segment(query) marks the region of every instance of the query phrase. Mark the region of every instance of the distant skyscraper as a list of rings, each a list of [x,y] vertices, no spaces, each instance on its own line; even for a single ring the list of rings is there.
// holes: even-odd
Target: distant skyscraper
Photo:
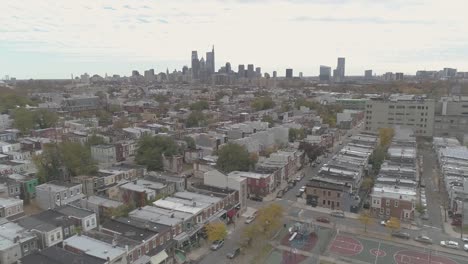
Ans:
[[[372,70],[365,70],[364,76],[366,76],[364,77],[368,79],[372,78],[372,74],[373,74]]]
[[[345,74],[345,58],[341,57],[338,58],[338,59],[336,71],[336,75],[334,74],[335,79],[340,81],[344,80]]]
[[[245,69],[245,65],[242,64],[238,66],[238,78],[242,78],[246,77]]]
[[[331,76],[331,67],[326,66],[322,65],[320,67],[319,80],[322,81],[329,81]]]
[[[286,69],[286,78],[293,78],[293,69]]]
[[[270,78],[270,74],[268,73],[264,73],[264,78],[269,79]]]
[[[456,76],[457,73],[457,69],[451,68],[444,68],[443,71],[443,77],[447,78],[451,78]]]
[[[252,64],[248,64],[247,67],[247,78],[253,78],[254,76],[254,65]]]
[[[400,81],[398,80],[403,80],[404,74],[400,72],[396,72],[398,73],[395,73],[395,80]]]
[[[197,79],[199,78],[200,64],[198,57],[197,51],[192,51],[191,61],[192,77],[193,79]]]
[[[141,75],[139,73],[138,70],[133,70],[132,73],[132,77],[137,77]]]
[[[228,62],[226,62],[225,67],[226,74],[227,72],[228,74],[231,73],[232,68],[231,70],[231,64]]]
[[[214,45],[211,52],[207,52],[206,55],[206,68],[208,72],[209,73],[211,74],[215,72],[215,58]]]
[[[273,78],[276,78],[277,76],[277,71],[273,71],[272,75],[273,73]]]
[[[144,77],[146,82],[151,82],[155,80],[156,78],[155,72],[154,69],[152,69],[144,71]]]
[[[301,72],[299,72],[299,78],[303,78],[303,73]]]
[[[261,77],[261,67],[257,67],[255,68],[255,72],[257,76],[257,77]]]
[[[188,67],[187,66],[183,66],[182,70],[182,74],[184,75],[188,73]]]

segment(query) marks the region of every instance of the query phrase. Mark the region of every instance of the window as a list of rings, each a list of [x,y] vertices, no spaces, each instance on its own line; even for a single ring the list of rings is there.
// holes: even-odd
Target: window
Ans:
[[[148,253],[149,251],[149,243],[146,243],[145,246],[145,252]]]
[[[53,235],[54,234],[50,235],[50,240],[53,242],[55,240],[55,236]]]
[[[323,205],[327,204],[326,203],[326,200],[323,200]]]
[[[399,206],[399,202],[398,201],[394,201],[394,206],[397,207]]]
[[[328,196],[331,196],[331,191],[328,191]]]
[[[386,202],[386,206],[390,206],[390,200],[387,199]]]
[[[389,105],[390,110],[391,109],[394,109],[396,107],[393,105]]]
[[[137,256],[140,257],[141,255],[141,248],[138,248],[137,251]]]
[[[327,203],[328,206],[330,206],[330,200],[328,200]]]
[[[313,194],[316,194],[316,191],[318,190],[314,189],[313,190]]]
[[[93,218],[91,220],[92,225],[95,226],[96,224],[96,220],[97,219]]]
[[[157,246],[157,241],[155,238],[153,241],[153,248],[156,248]]]
[[[129,261],[130,263],[133,262],[133,254],[131,253],[132,254],[128,254],[129,258]]]
[[[29,246],[26,242],[24,245],[23,243],[23,250],[24,252],[28,252],[29,250]]]
[[[90,221],[88,219],[86,222],[86,227],[90,227]]]
[[[71,227],[70,225],[70,234],[74,234],[75,232],[75,228],[73,224]]]
[[[340,207],[340,202],[336,202],[336,206],[339,207]]]
[[[386,215],[390,215],[390,208],[386,208]]]
[[[337,197],[340,198],[341,197],[341,193],[337,193]]]
[[[383,214],[384,212],[384,208],[380,208],[380,214]]]
[[[58,240],[62,237],[61,236],[60,232],[57,232],[56,235],[57,240]]]
[[[67,192],[65,190],[64,195],[64,199],[67,199]]]
[[[64,235],[67,236],[69,235],[69,228],[67,227],[65,228],[64,229]]]
[[[56,196],[56,200],[59,201],[60,201],[60,194],[57,194]]]
[[[326,196],[326,191],[323,191],[323,196]]]

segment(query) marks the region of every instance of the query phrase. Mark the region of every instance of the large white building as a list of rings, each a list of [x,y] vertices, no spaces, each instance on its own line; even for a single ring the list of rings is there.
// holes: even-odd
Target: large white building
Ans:
[[[432,137],[434,126],[434,116],[435,102],[421,96],[411,95],[405,95],[395,94],[386,98],[382,97],[374,98],[367,101],[365,112],[365,131],[378,133],[379,129],[384,128],[398,126],[411,128],[416,136],[425,136]]]

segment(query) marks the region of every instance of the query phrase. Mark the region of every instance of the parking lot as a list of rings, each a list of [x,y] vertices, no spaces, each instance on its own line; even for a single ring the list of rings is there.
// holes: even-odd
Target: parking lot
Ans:
[[[392,243],[354,236],[353,235],[341,233],[336,236],[330,244],[329,249],[329,254],[339,257],[351,260],[356,260],[361,262],[378,264],[377,263],[385,264],[387,263],[408,264],[468,264],[468,260],[460,256],[437,252],[437,250],[430,248],[420,248],[409,246],[398,245],[397,243]]]

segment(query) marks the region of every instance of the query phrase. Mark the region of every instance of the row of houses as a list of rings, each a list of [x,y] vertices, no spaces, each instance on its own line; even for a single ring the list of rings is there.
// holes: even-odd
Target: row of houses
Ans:
[[[387,151],[387,157],[383,164],[374,182],[374,186],[370,195],[370,208],[371,214],[375,217],[386,219],[393,217],[406,221],[413,220],[415,215],[415,208],[418,201],[417,189],[419,186],[419,163],[417,158],[416,145],[416,140],[413,136],[410,130],[397,129],[394,137]]]
[[[333,210],[352,211],[357,211],[361,200],[358,192],[364,178],[368,173],[368,166],[369,158],[378,141],[376,136],[364,134],[359,134],[350,138],[352,140],[346,145],[325,164],[321,166],[316,175],[312,175],[312,177],[306,185],[306,195],[307,203],[313,206],[329,208]]]

